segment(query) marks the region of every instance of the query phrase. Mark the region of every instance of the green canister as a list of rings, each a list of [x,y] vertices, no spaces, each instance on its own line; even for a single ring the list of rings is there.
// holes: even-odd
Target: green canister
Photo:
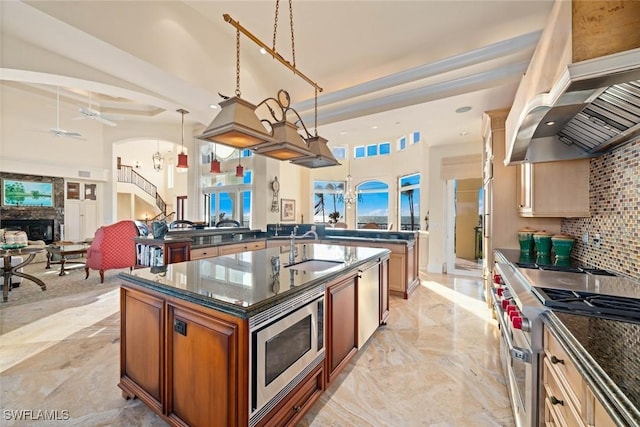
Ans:
[[[533,252],[534,248],[534,243],[533,236],[536,230],[526,227],[518,230],[518,236],[520,248],[521,253],[529,253]]]
[[[533,238],[538,256],[550,256],[552,244],[551,239],[552,233],[544,231],[538,231],[533,234]]]

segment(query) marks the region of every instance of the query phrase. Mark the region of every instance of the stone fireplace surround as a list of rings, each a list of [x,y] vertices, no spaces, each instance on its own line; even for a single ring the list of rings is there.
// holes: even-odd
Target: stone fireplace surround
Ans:
[[[64,223],[64,179],[56,177],[10,173],[0,172],[0,178],[46,182],[53,182],[54,186],[54,207],[0,206],[0,228],[21,229],[27,232],[28,240],[44,240],[47,244],[60,239],[60,225]]]

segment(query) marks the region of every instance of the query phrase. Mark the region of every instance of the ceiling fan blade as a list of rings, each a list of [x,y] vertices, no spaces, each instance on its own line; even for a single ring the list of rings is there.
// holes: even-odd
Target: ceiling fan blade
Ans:
[[[118,124],[101,116],[95,116],[94,119],[104,124],[112,127],[116,127],[117,125]]]
[[[80,106],[79,111],[82,115],[82,116],[90,118],[109,126],[114,127],[118,125],[116,123],[104,117],[99,111],[89,108],[84,107]]]
[[[48,131],[52,134],[57,137],[66,137],[77,138],[81,138],[82,136],[83,135],[78,132],[74,131],[67,131],[63,129],[59,128],[48,128],[50,129]]]

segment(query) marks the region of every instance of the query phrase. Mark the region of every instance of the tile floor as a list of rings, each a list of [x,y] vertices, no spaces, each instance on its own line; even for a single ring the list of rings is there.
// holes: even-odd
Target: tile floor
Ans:
[[[514,426],[504,379],[497,354],[499,334],[482,299],[480,280],[440,275],[422,275],[422,284],[409,300],[391,298],[391,318],[388,325],[379,329],[346,369],[328,389],[301,422],[299,426]],[[0,309],[4,333],[0,337],[0,426],[50,425],[71,426],[161,426],[166,424],[137,400],[124,400],[117,385],[119,374],[119,334],[118,289],[102,291],[97,290],[80,301],[76,298],[57,298]],[[43,411],[58,420],[42,422]],[[21,414],[32,420],[15,420]]]

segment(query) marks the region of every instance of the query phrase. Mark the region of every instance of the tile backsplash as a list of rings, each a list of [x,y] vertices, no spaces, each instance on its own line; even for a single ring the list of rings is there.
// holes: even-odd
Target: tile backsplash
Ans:
[[[640,280],[640,138],[604,155],[590,160],[590,204],[591,218],[567,218],[562,220],[561,232],[574,236],[576,240],[572,256],[582,261],[597,267],[615,271]],[[594,243],[595,234],[600,234],[600,248]],[[581,237],[588,233],[588,242],[584,244]]]

